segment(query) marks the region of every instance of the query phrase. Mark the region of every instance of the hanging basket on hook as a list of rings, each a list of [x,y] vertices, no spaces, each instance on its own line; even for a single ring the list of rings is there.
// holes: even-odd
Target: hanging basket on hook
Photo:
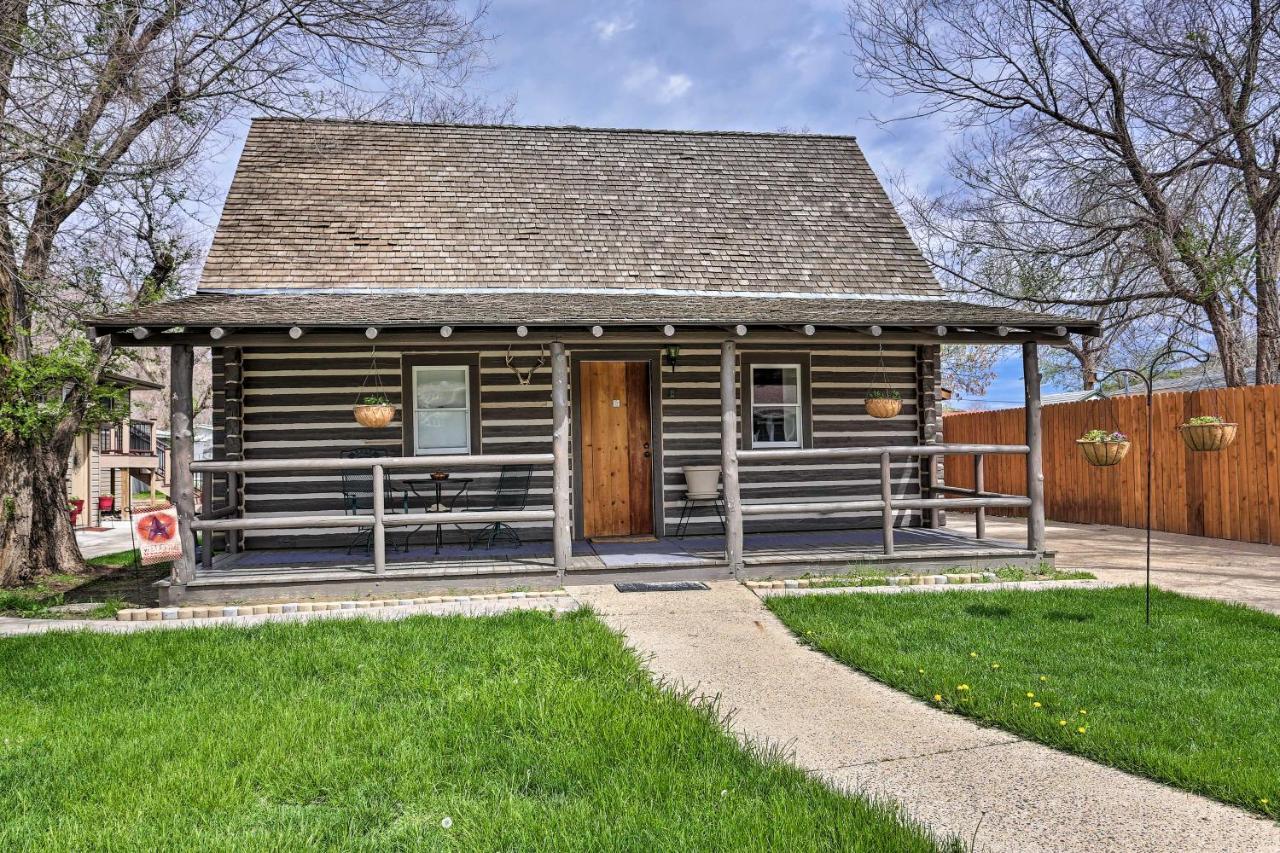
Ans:
[[[356,404],[353,410],[356,421],[362,426],[370,428],[379,428],[386,427],[395,416],[395,407],[385,402],[378,402],[373,398],[366,398],[366,402]]]
[[[396,408],[390,402],[382,387],[380,377],[377,371],[376,344],[371,349],[371,362],[369,371],[363,382],[353,408],[355,420],[362,426],[368,428],[384,428],[394,419]],[[369,382],[371,376],[375,385],[370,389]]]
[[[1109,432],[1099,429],[1094,429],[1088,431],[1076,441],[1088,463],[1096,467],[1109,467],[1117,464],[1125,458],[1130,448],[1130,442],[1124,434],[1117,431]]]
[[[895,417],[901,412],[902,403],[899,392],[894,389],[871,389],[867,393],[864,403],[867,414],[876,418],[887,419]]]
[[[1190,418],[1177,428],[1184,443],[1191,451],[1219,451],[1231,445],[1237,436],[1237,424],[1224,422],[1222,418],[1215,416],[1199,416]]]
[[[887,373],[884,366],[884,359],[883,344],[879,345],[879,365],[881,386],[868,389],[864,397],[864,407],[867,414],[874,418],[887,419],[895,417],[900,413],[902,405],[900,392],[890,386]]]

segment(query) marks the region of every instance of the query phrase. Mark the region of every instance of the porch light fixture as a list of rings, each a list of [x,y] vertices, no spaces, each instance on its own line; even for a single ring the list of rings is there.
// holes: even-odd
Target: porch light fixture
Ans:
[[[672,345],[664,348],[664,360],[669,367],[672,375],[675,375],[678,365],[678,361],[680,354],[680,347],[676,345]]]

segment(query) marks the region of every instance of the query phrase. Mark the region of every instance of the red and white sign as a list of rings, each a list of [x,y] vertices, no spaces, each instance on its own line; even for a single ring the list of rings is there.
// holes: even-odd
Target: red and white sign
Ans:
[[[176,509],[168,503],[147,512],[135,515],[133,519],[135,537],[140,553],[140,565],[150,565],[172,561],[181,556],[182,551],[178,531],[178,517]]]

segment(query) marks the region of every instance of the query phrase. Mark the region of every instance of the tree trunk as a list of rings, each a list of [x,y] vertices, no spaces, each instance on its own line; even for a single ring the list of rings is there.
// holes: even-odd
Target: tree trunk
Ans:
[[[1082,388],[1087,391],[1094,390],[1098,379],[1096,354],[1087,339],[1081,348],[1077,357],[1080,363],[1080,367]]]
[[[66,475],[66,456],[39,444],[28,443],[11,435],[0,437],[0,586],[24,584],[53,573],[82,571],[85,565],[77,546],[67,506]]]
[[[1246,366],[1248,361],[1245,338],[1240,329],[1238,322],[1217,299],[1209,299],[1203,306],[1215,340],[1222,369],[1224,381],[1227,387],[1240,387],[1247,384]]]
[[[1255,288],[1257,307],[1256,326],[1257,332],[1255,370],[1255,385],[1273,384],[1280,381],[1280,303],[1276,289],[1276,267],[1274,246],[1268,243],[1257,248]]]

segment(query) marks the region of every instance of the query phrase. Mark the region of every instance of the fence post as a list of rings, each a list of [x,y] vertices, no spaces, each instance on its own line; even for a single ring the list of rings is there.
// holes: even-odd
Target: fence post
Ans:
[[[383,466],[379,464],[374,464],[372,470],[372,506],[374,518],[372,535],[373,543],[375,574],[381,575],[386,573],[386,559],[385,552],[386,534],[384,522],[385,501],[384,470]]]
[[[984,473],[983,454],[979,453],[974,455],[974,485],[975,497],[980,497],[985,489],[984,480]],[[985,530],[986,510],[983,505],[976,508],[975,519],[975,539],[985,539]]]
[[[743,570],[743,523],[739,479],[737,451],[737,417],[735,380],[736,370],[736,347],[733,340],[726,340],[722,343],[720,373],[721,417],[721,456],[723,495],[725,507],[725,544],[726,562],[734,577],[739,577]]]
[[[882,452],[880,458],[881,498],[883,503],[882,514],[882,529],[883,551],[884,555],[894,555],[894,542],[893,533],[894,523],[892,501],[893,496],[891,468],[891,455],[887,452]]]
[[[568,395],[569,387],[568,368],[564,344],[559,341],[552,341],[550,350],[552,365],[553,474],[553,539],[554,557],[558,580],[562,582],[570,562],[572,547],[572,537],[570,499],[570,425]]]
[[[1026,468],[1027,480],[1027,496],[1031,502],[1028,512],[1027,535],[1028,549],[1039,553],[1045,551],[1045,532],[1044,479],[1042,462],[1041,401],[1040,375],[1037,344],[1033,341],[1023,342],[1023,363],[1025,398],[1025,426],[1026,444],[1029,449]]]

